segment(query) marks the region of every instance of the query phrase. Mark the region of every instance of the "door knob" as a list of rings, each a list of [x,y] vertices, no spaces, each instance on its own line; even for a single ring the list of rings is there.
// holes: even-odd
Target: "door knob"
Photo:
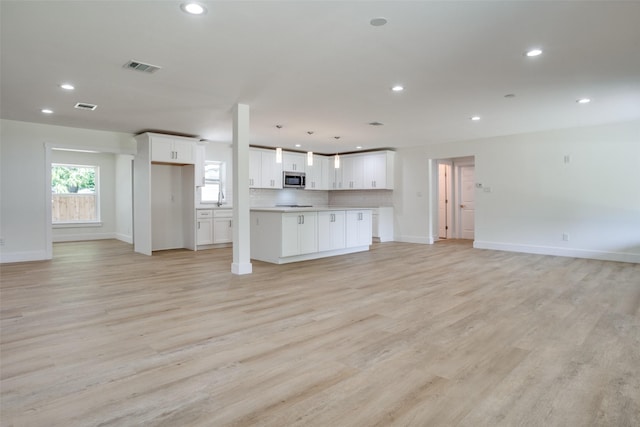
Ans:
[[[466,206],[462,204],[461,203],[460,208],[464,208]]]

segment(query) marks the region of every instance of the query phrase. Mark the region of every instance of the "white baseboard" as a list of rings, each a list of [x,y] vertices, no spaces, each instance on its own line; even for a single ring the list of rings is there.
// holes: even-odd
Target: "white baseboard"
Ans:
[[[34,251],[32,252],[26,252],[4,253],[0,253],[0,263],[4,263],[23,262],[33,261],[50,260],[51,256],[45,251]]]
[[[395,236],[394,241],[399,242],[407,243],[428,244],[434,244],[434,240],[435,241],[433,237],[415,236]]]
[[[497,250],[512,252],[519,252],[535,254],[591,259],[635,263],[640,263],[640,254],[599,251],[570,248],[565,248],[516,244],[495,242],[479,241],[475,240],[473,246],[475,248]]]
[[[250,262],[246,262],[242,263],[233,262],[231,266],[231,270],[232,274],[239,275],[251,274],[252,272],[252,265]]]
[[[98,233],[84,234],[81,233],[77,234],[65,234],[53,236],[53,243],[61,242],[82,241],[100,240],[107,239],[113,239],[117,238],[116,233]]]
[[[133,244],[133,239],[131,235],[127,235],[120,233],[116,233],[115,236],[116,239],[122,241],[126,243]]]

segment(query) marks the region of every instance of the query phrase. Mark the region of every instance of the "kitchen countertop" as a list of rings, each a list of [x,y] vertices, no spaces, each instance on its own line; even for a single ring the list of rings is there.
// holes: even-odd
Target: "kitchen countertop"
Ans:
[[[312,212],[329,211],[352,210],[372,210],[378,208],[366,207],[355,207],[333,206],[277,206],[275,207],[256,207],[250,208],[251,211],[272,212],[280,213],[297,212]]]

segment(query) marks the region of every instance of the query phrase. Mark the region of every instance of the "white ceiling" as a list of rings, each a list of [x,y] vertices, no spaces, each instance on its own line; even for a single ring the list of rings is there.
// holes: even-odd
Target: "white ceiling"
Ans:
[[[147,130],[194,135],[208,140],[231,141],[232,105],[243,102],[251,107],[251,144],[289,148],[300,142],[301,149],[325,153],[352,151],[359,145],[366,149],[409,146],[638,119],[640,115],[640,2],[590,1],[466,1],[204,1],[209,10],[205,16],[191,16],[180,11],[180,1],[1,1],[1,118],[76,127],[137,133]],[[161,71],[149,74],[124,69],[122,64],[132,59],[161,66]],[[73,109],[76,101],[99,105],[94,112]],[[533,59],[522,55],[530,47],[541,47],[545,53]],[[377,28],[368,23],[373,18],[386,17],[388,24]],[[57,85],[69,81],[77,87],[72,93],[61,90]],[[393,93],[390,86],[399,83],[407,88],[401,93]],[[581,96],[594,100],[588,105],[575,103]],[[51,116],[40,113],[43,106],[55,110]],[[473,114],[483,117],[478,123],[468,120]],[[368,126],[371,121],[383,122],[384,126]]]

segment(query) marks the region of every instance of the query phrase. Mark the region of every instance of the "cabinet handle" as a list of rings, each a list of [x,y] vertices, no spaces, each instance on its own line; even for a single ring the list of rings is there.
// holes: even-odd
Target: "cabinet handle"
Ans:
[[[301,225],[302,224],[304,224],[304,219],[305,219],[304,215],[301,215],[302,221]]]
[[[230,220],[229,222],[229,226],[231,229],[232,225],[232,220]]]
[[[197,228],[200,229],[200,221],[198,221],[198,225]]]

